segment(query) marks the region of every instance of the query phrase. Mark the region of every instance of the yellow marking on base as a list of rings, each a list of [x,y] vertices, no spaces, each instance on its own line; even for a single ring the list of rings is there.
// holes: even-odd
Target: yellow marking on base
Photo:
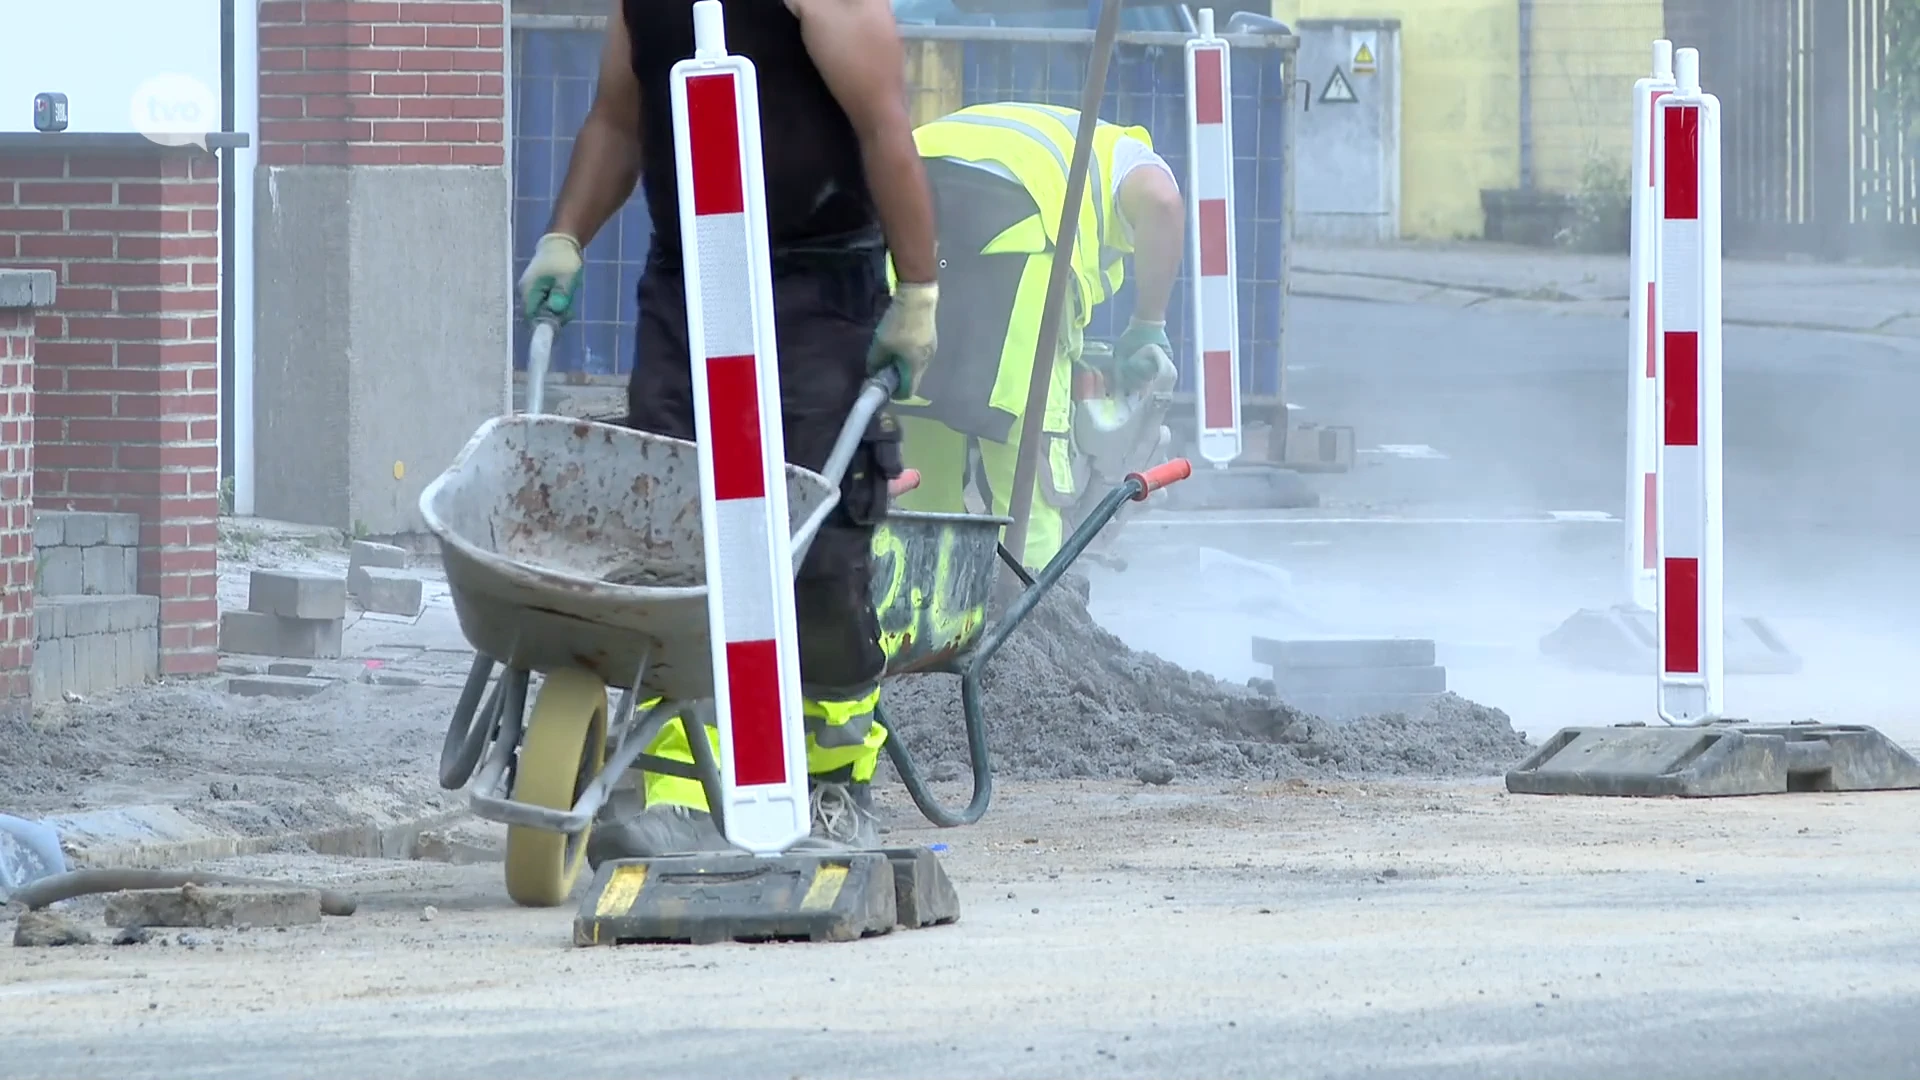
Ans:
[[[826,865],[818,870],[800,906],[802,911],[816,911],[829,909],[836,901],[848,874],[848,868],[843,865]]]
[[[646,864],[620,866],[615,868],[606,887],[596,905],[595,914],[597,918],[627,914],[645,885],[648,871]]]

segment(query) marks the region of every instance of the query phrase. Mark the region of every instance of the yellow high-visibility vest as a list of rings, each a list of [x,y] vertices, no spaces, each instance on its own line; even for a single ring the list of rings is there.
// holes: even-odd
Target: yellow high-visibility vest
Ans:
[[[1009,172],[1036,201],[1038,215],[1007,230],[988,245],[985,253],[1048,253],[1057,241],[1079,119],[1078,110],[1028,103],[973,105],[917,128],[914,135],[920,156],[995,165]],[[1124,280],[1124,256],[1132,251],[1113,196],[1113,152],[1121,136],[1131,136],[1151,147],[1151,136],[1143,127],[1097,122],[1071,264],[1080,299],[1071,315],[1076,326],[1085,327],[1094,308],[1117,292]]]

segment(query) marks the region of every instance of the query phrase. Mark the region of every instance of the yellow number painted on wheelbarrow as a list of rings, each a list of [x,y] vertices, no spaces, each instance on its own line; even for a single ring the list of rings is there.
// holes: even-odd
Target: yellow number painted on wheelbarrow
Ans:
[[[872,593],[879,619],[882,646],[889,659],[888,674],[940,669],[946,661],[965,653],[981,634],[994,575],[1000,520],[966,515],[924,514],[896,511],[877,529],[873,544],[874,566]]]

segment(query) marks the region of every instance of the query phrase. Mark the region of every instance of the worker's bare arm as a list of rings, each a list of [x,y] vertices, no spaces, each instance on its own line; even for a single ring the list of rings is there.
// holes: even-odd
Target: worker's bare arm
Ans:
[[[860,142],[864,169],[900,282],[927,283],[936,279],[935,226],[930,189],[913,138],[907,103],[904,53],[889,0],[785,0],[801,22],[803,41],[825,82],[850,119]]]
[[[1177,185],[1169,174],[1158,167],[1142,167],[1133,169],[1121,183],[1119,193],[1120,209],[1133,231],[1135,287],[1134,318],[1163,323],[1185,249],[1186,209]]]
[[[550,230],[571,235],[584,247],[630,198],[640,177],[642,162],[641,92],[631,64],[631,49],[621,0],[612,0],[600,65],[597,91],[588,116],[575,140],[565,180],[557,200]]]

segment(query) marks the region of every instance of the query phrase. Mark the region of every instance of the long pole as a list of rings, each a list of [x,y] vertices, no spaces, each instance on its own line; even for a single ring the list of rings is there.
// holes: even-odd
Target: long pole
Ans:
[[[1093,42],[1080,104],[1078,129],[1042,315],[1024,416],[1008,514],[1012,519],[1005,546],[1025,565],[1025,547],[1037,471],[1042,449],[1042,429],[1065,298],[1090,163],[1092,142],[1119,23],[1121,0],[1103,0]]]

